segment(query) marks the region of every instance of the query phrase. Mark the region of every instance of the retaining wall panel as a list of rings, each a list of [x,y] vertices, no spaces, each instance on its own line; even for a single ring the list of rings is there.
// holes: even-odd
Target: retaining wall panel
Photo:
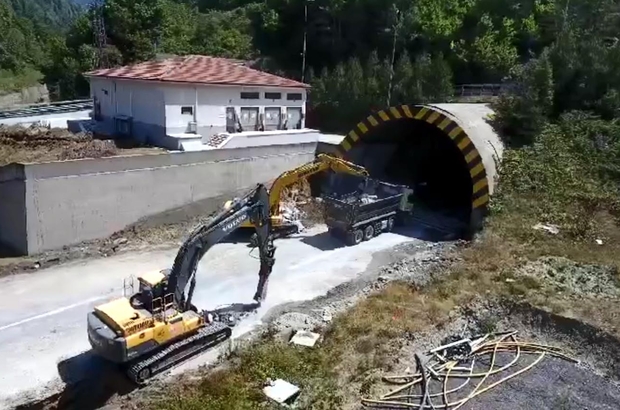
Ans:
[[[3,249],[1,253],[16,254],[23,254],[28,252],[26,221],[26,192],[25,181],[18,179],[0,181],[0,244]]]
[[[158,155],[159,159],[150,159],[145,156],[96,160],[90,164],[78,161],[61,163],[35,164],[26,166],[28,194],[28,254],[36,253],[107,236],[141,219],[198,201],[250,188],[257,183],[272,180],[280,173],[314,159],[315,143],[306,146],[296,146],[265,147],[270,149],[219,150],[206,153],[193,153]],[[275,151],[282,153],[262,156],[253,155]],[[171,165],[155,167],[146,166],[164,162]],[[100,172],[112,168],[112,163],[121,170]],[[226,156],[239,158],[218,159]],[[213,161],[205,161],[209,156]]]

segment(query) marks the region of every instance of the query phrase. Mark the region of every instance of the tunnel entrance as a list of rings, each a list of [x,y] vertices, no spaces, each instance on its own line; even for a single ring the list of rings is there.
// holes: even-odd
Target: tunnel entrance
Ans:
[[[406,185],[414,189],[417,201],[426,207],[452,213],[458,213],[464,218],[471,206],[472,183],[467,165],[461,152],[451,139],[439,129],[428,123],[413,119],[404,119],[384,124],[384,127],[372,129],[364,138],[365,147],[362,161],[373,177],[388,182]],[[384,158],[378,158],[373,153],[384,152]]]
[[[344,158],[364,166],[373,177],[384,181],[408,186],[414,190],[414,215],[419,219],[431,220],[435,223],[440,219],[453,226],[457,225],[460,232],[469,227],[472,219],[472,210],[477,207],[485,206],[488,201],[488,189],[485,170],[478,152],[472,141],[454,120],[438,110],[424,106],[399,106],[371,115],[360,123],[347,136],[339,146],[339,151]]]

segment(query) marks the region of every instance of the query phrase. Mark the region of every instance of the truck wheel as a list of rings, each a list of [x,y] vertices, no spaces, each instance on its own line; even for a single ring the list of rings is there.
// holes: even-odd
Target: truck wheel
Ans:
[[[363,231],[360,229],[355,229],[357,230],[348,233],[347,236],[347,243],[350,245],[356,245],[362,242],[364,235]]]
[[[374,227],[371,225],[369,225],[365,228],[364,233],[364,240],[368,240],[372,238],[374,236],[375,232]]]
[[[389,232],[390,232],[393,230],[395,223],[395,219],[394,217],[390,217],[387,222],[387,227],[386,231]]]

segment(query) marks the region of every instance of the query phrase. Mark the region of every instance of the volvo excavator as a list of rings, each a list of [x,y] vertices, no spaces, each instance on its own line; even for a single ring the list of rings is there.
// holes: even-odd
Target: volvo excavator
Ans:
[[[155,375],[173,367],[207,349],[215,346],[230,338],[233,313],[239,313],[238,306],[209,311],[199,311],[192,303],[192,297],[196,283],[196,273],[199,262],[208,250],[248,220],[255,227],[258,239],[260,266],[257,290],[254,296],[255,303],[247,304],[245,312],[255,310],[266,297],[268,280],[275,261],[275,248],[271,228],[268,190],[260,183],[254,190],[234,202],[210,221],[195,228],[179,249],[171,269],[138,276],[139,291],[129,297],[122,297],[95,307],[87,316],[88,339],[95,353],[110,361],[120,364],[130,379],[141,386]]]
[[[285,189],[310,176],[319,173],[323,171],[330,170],[336,173],[344,173],[368,178],[369,174],[365,168],[356,164],[340,158],[321,153],[317,155],[315,159],[294,169],[286,171],[277,177],[274,181],[269,192],[269,203],[271,219],[271,224],[275,237],[283,237],[297,232],[297,226],[283,218],[280,207],[281,199],[283,193]],[[241,226],[241,228],[249,229],[253,228],[253,222],[247,219]],[[256,245],[256,234],[251,237],[251,244]],[[225,204],[225,209],[232,205],[233,201],[230,201]]]

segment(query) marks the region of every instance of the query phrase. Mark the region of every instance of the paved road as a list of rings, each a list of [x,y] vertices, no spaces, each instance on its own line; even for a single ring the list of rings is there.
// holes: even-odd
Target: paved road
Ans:
[[[86,314],[96,305],[122,294],[123,278],[149,271],[170,267],[177,249],[172,250],[125,254],[105,259],[77,262],[47,269],[31,274],[26,274],[0,279],[3,296],[0,300],[0,354],[2,365],[0,376],[0,410],[61,390],[64,384],[58,374],[58,364],[89,350],[85,325]],[[355,247],[344,247],[326,234],[324,227],[316,227],[299,237],[277,240],[276,262],[271,278],[267,299],[257,314],[247,319],[236,328],[233,336],[249,331],[269,309],[282,303],[312,299],[325,293],[334,286],[352,279],[364,271],[371,261],[373,253],[413,239],[393,233],[387,233]],[[259,263],[256,250],[252,251],[245,244],[221,243],[212,248],[200,263],[194,300],[198,308],[213,308],[219,305],[237,302],[250,303],[257,284]]]

